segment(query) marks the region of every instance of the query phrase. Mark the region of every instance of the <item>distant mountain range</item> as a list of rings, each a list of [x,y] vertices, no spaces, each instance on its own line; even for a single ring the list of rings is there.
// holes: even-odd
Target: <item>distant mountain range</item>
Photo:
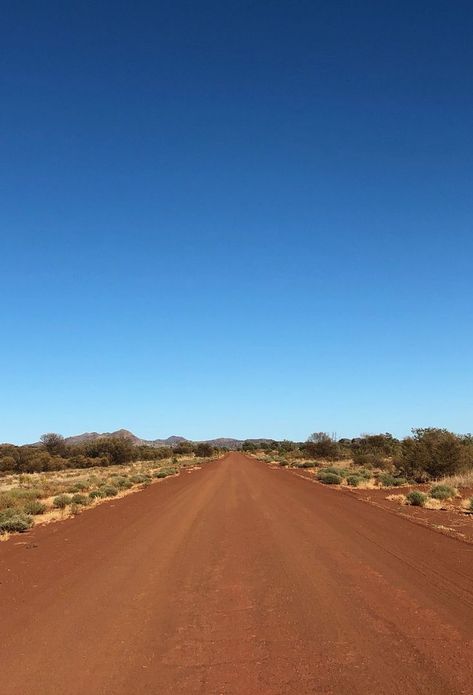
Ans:
[[[174,435],[164,439],[147,440],[140,438],[130,431],[125,429],[121,429],[116,431],[103,433],[93,432],[89,432],[64,438],[67,444],[79,444],[88,441],[105,437],[114,438],[126,438],[136,445],[145,445],[155,447],[161,447],[166,446],[175,447],[180,444],[186,442],[193,442],[181,436]],[[250,441],[256,444],[274,441],[266,438],[256,439],[242,440],[231,438],[217,438],[208,440],[200,440],[218,448],[224,447],[230,449],[237,449],[242,445],[244,441]]]

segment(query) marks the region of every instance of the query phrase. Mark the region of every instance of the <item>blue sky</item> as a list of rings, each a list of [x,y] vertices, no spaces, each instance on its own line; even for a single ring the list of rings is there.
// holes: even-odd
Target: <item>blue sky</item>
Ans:
[[[412,426],[445,426],[459,432],[473,431],[472,191],[473,177],[473,11],[468,3],[414,2],[215,1],[63,3],[5,2],[1,20],[0,207],[1,396],[0,401],[0,441],[29,442],[48,430],[66,434],[126,427],[147,438],[179,434],[195,439],[222,436],[305,439],[311,431],[327,430],[343,437],[382,430],[405,436]]]

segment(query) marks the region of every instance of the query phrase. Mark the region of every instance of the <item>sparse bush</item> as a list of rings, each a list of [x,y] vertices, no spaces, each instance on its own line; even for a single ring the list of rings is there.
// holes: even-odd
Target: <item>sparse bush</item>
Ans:
[[[164,478],[173,475],[177,472],[177,468],[162,468],[158,470],[153,473],[155,478]]]
[[[150,480],[149,476],[142,474],[136,474],[131,476],[129,480],[130,480],[132,484],[144,484],[149,482]]]
[[[364,479],[364,480],[368,480],[372,478],[374,476],[373,475],[372,471],[366,469],[360,468],[362,469],[356,469],[356,471],[354,474]]]
[[[70,504],[72,500],[70,496],[66,494],[61,494],[57,496],[56,496],[53,501],[53,506],[60,509],[63,509]]]
[[[105,497],[103,490],[99,489],[95,490],[94,490],[89,493],[89,498],[92,499],[102,498]]]
[[[394,476],[388,473],[384,473],[378,476],[378,482],[385,487],[398,487],[406,484],[407,482],[405,478]]]
[[[9,509],[1,511],[0,515],[0,533],[4,533],[23,532],[29,529],[33,523],[32,517],[25,513],[16,509]]]
[[[71,500],[71,504],[82,506],[86,506],[89,502],[87,496],[79,493],[77,493],[72,496]]]
[[[351,475],[347,476],[346,481],[349,486],[356,487],[362,482],[362,477],[358,475]]]
[[[307,469],[318,467],[320,464],[316,461],[303,461],[305,462],[300,462],[296,464],[295,463],[296,467]]]
[[[320,482],[330,485],[335,484],[341,484],[342,478],[338,475],[332,472],[324,472],[320,471],[317,477]]]
[[[430,491],[430,496],[435,499],[442,500],[447,500],[453,498],[455,495],[455,490],[451,487],[443,484],[439,484],[433,486]]]
[[[76,481],[68,490],[69,493],[79,493],[87,490],[88,486],[85,482],[81,481]]]
[[[345,469],[333,466],[331,466],[324,469],[324,472],[336,475],[342,478],[346,478],[349,474],[350,476],[350,471]]]
[[[26,514],[33,515],[38,515],[43,514],[46,510],[46,505],[36,499],[28,500],[24,505],[24,510]]]
[[[118,494],[118,490],[115,486],[111,485],[106,485],[101,488],[103,492],[103,496],[106,497],[114,497]]]
[[[415,506],[424,507],[427,500],[427,495],[417,490],[413,490],[408,493],[406,497],[407,501],[411,506]]]
[[[128,479],[127,477],[123,476],[118,476],[120,477],[113,478],[113,485],[121,489],[127,489],[131,488],[133,484],[132,479]]]

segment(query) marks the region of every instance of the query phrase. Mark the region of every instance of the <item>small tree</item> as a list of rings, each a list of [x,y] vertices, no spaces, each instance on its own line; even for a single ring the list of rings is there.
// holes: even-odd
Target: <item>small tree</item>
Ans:
[[[317,432],[310,435],[304,447],[306,452],[311,456],[312,456],[330,459],[335,459],[339,454],[339,448],[337,442],[328,434],[324,432]]]
[[[214,451],[212,447],[209,443],[205,442],[201,442],[196,445],[195,450],[195,455],[198,457],[203,457],[201,458],[209,457],[213,455]]]
[[[45,447],[49,454],[54,455],[64,455],[66,451],[66,444],[63,436],[59,434],[55,433],[46,433],[41,436],[40,440],[44,447]]]

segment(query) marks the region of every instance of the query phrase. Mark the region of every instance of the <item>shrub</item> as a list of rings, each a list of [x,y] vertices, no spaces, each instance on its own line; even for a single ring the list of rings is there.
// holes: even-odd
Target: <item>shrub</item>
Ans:
[[[104,497],[114,497],[118,494],[118,490],[115,486],[111,485],[106,485],[101,488]]]
[[[92,499],[101,498],[105,497],[105,495],[102,489],[97,489],[99,490],[94,490],[89,493],[89,498]]]
[[[430,491],[430,496],[435,499],[442,500],[446,500],[455,497],[455,490],[451,487],[447,485],[439,484],[433,486]]]
[[[401,471],[409,477],[417,480],[426,477],[436,478],[454,474],[471,467],[473,460],[473,449],[469,438],[456,435],[444,429],[432,428],[415,428],[413,432],[413,436],[405,439],[402,443],[402,451],[400,459],[397,464]]]
[[[12,509],[6,510],[0,513],[0,533],[19,532],[23,532],[29,529],[33,523],[32,517],[16,509]]]
[[[178,471],[174,468],[163,468],[158,470],[154,473],[154,477],[159,478],[164,478],[174,474]]]
[[[398,487],[406,484],[407,482],[405,478],[399,477],[394,476],[388,473],[382,473],[378,478],[378,482],[380,483],[385,487]]]
[[[325,484],[331,485],[332,484],[339,484],[343,481],[341,477],[332,472],[320,472],[317,477],[319,481]]]
[[[68,492],[73,493],[78,493],[87,490],[88,486],[85,482],[81,481],[78,481],[72,485],[68,490]]]
[[[468,509],[471,511],[473,511],[473,496],[469,501],[469,505]]]
[[[297,467],[306,469],[318,467],[319,463],[316,461],[306,461],[295,464]]]
[[[336,475],[342,478],[346,478],[349,474],[350,476],[350,471],[349,471],[345,469],[333,466],[331,466],[324,469],[324,472]]]
[[[69,495],[63,494],[59,494],[61,495],[56,496],[53,501],[53,506],[60,509],[63,509],[71,503],[71,498]]]
[[[132,487],[133,482],[126,477],[124,476],[120,476],[118,477],[113,479],[113,485],[121,489],[128,489]]]
[[[130,480],[132,484],[139,484],[148,483],[150,479],[149,476],[142,474],[135,474],[130,477]]]
[[[366,480],[370,480],[373,476],[372,472],[368,470],[362,468],[356,471],[356,475],[357,475]]]
[[[88,500],[87,496],[79,493],[77,493],[72,496],[71,500],[71,504],[77,505],[84,506],[88,504]]]
[[[283,467],[287,467],[289,464],[289,462],[285,459],[280,459],[278,463],[279,463],[279,465]]]
[[[24,505],[24,510],[26,514],[33,515],[38,515],[43,514],[46,510],[46,505],[40,501],[36,499],[32,500],[28,500]]]
[[[424,507],[427,500],[427,496],[423,493],[417,490],[413,490],[408,493],[406,497],[408,502],[412,506],[417,506]]]
[[[349,486],[357,487],[361,482],[362,481],[362,477],[358,475],[351,475],[347,476],[346,481]]]

